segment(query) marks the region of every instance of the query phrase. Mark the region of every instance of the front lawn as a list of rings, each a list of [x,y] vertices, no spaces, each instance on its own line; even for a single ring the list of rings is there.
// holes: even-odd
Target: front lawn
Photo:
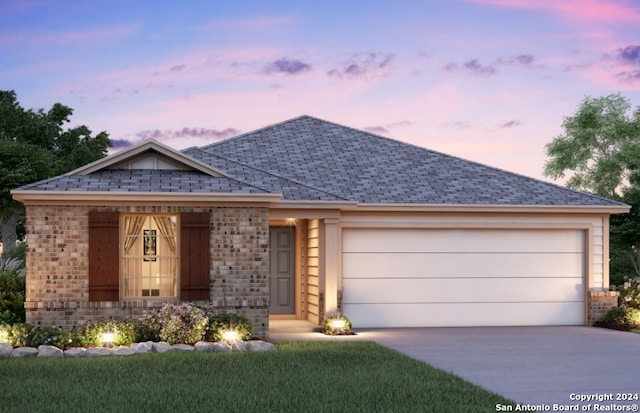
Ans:
[[[496,404],[513,404],[508,400],[486,391],[459,378],[371,342],[295,342],[277,344],[278,350],[269,352],[228,353],[180,352],[119,357],[64,359],[31,358],[27,359],[0,359],[0,411],[5,412],[112,412],[397,412],[496,412]]]

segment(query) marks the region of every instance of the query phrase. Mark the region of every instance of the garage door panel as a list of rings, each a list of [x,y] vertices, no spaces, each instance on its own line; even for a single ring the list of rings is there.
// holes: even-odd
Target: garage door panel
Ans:
[[[497,230],[465,229],[350,229],[343,231],[343,251],[347,253],[354,252],[468,252],[476,253],[489,252],[582,252],[584,244],[584,236],[581,231],[569,230],[541,230],[501,229]]]
[[[530,254],[526,253],[492,254],[463,253],[455,254],[431,253],[391,253],[387,254],[365,253],[345,253],[343,257],[343,278],[378,278],[401,277],[409,278],[428,277],[441,277],[445,275],[449,277],[529,277],[537,276],[554,277],[584,273],[584,256],[579,253],[548,253]]]
[[[559,278],[551,279],[545,278],[493,279],[453,279],[344,279],[343,284],[343,303],[347,305],[363,303],[371,304],[378,303],[446,303],[477,302],[544,302],[567,301],[583,301],[584,293],[583,278]]]
[[[363,229],[347,228],[343,230],[342,278],[344,312],[357,327],[426,326],[561,325],[585,324],[585,230],[491,229]]]
[[[422,304],[362,304],[350,306],[348,316],[351,320],[355,328],[398,327],[456,327],[479,326],[525,326],[548,325],[575,325],[577,320],[584,320],[584,307],[583,303],[566,302],[568,303],[483,303],[452,304],[448,303]]]

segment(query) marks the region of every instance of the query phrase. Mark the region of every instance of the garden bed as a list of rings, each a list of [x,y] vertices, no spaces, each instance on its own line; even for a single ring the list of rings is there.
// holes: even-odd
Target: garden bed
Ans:
[[[51,345],[41,345],[37,347],[14,347],[9,343],[0,343],[0,357],[47,357],[51,358],[70,357],[83,357],[126,356],[153,353],[164,353],[176,351],[221,352],[267,351],[276,349],[272,343],[256,340],[250,341],[211,342],[199,341],[193,345],[181,344],[169,344],[165,342],[147,342],[135,343],[130,346],[102,347],[72,347],[64,350]]]

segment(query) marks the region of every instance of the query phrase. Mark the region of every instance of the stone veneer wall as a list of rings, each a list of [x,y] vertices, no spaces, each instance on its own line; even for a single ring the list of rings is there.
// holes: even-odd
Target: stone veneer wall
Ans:
[[[601,321],[607,312],[613,308],[618,307],[618,303],[619,291],[589,291],[588,300],[589,304],[588,311],[588,316],[587,325],[593,325],[596,321]]]
[[[268,338],[269,274],[269,245],[268,208],[233,207],[193,208],[171,207],[138,207],[100,208],[80,206],[27,206],[27,269],[25,306],[27,322],[38,325],[56,326],[67,329],[87,321],[112,317],[138,318],[145,310],[161,306],[162,302],[155,300],[134,300],[114,302],[89,302],[88,295],[88,213],[90,209],[111,210],[135,213],[169,213],[211,211],[211,302],[194,302],[197,305],[211,305],[221,312],[233,312],[247,317],[253,324],[255,336],[264,339]]]

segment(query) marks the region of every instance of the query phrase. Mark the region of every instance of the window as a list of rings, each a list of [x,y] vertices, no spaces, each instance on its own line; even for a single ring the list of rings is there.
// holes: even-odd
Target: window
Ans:
[[[177,297],[178,263],[178,217],[174,215],[124,215],[122,223],[122,249],[121,253],[122,263],[122,298],[148,297],[171,298]]]
[[[152,299],[171,298],[185,301],[210,300],[210,247],[210,212],[185,212],[178,214],[136,214],[121,214],[115,211],[89,211],[89,301],[115,301],[132,298]]]

